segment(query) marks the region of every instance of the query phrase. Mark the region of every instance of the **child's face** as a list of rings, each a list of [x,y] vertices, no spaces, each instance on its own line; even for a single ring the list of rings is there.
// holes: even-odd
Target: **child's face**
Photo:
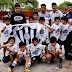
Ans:
[[[60,21],[58,18],[55,22],[56,26],[57,25],[61,22]]]
[[[64,25],[66,22],[66,20],[61,20]]]
[[[13,45],[14,45],[15,41],[12,39],[8,42]]]
[[[38,41],[36,40],[34,41],[33,42],[34,46],[38,45]]]
[[[39,23],[44,24],[45,22],[45,20],[43,20],[41,21],[40,19]]]
[[[26,48],[26,46],[21,46],[19,47],[22,52],[24,52]]]
[[[29,19],[29,23],[33,23],[35,21],[33,19]]]
[[[9,25],[10,24],[10,20],[6,20],[4,21],[6,25]]]
[[[56,44],[56,42],[50,44],[54,47]]]
[[[72,14],[72,6],[68,6],[69,13],[70,11]]]
[[[21,9],[20,7],[15,7],[15,11],[16,13],[20,13]]]
[[[35,20],[38,20],[38,15],[36,14],[34,14],[33,17]]]
[[[44,12],[46,11],[46,7],[45,6],[41,6],[41,11]]]

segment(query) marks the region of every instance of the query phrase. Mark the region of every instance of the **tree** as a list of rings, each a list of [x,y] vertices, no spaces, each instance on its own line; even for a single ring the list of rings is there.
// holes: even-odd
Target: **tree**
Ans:
[[[22,8],[23,6],[22,10],[27,11],[31,11],[39,9],[38,8],[38,1],[36,0],[18,0],[18,1],[21,5]]]
[[[67,10],[68,8],[67,9],[68,4],[72,4],[71,2],[65,1],[65,2],[59,5],[58,8],[59,9],[63,10]]]

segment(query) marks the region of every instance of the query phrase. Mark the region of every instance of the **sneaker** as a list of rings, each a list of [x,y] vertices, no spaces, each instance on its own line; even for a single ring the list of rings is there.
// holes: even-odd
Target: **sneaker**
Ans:
[[[32,72],[28,69],[26,69],[25,72]]]
[[[13,69],[8,68],[8,72],[13,72]]]
[[[59,63],[59,67],[61,70],[62,66],[62,63]]]

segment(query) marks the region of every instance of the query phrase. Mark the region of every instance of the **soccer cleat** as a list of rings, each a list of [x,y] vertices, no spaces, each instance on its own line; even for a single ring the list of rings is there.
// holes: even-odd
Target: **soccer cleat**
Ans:
[[[61,70],[62,66],[62,63],[59,63],[59,67]]]
[[[32,72],[28,69],[26,69],[25,72]]]

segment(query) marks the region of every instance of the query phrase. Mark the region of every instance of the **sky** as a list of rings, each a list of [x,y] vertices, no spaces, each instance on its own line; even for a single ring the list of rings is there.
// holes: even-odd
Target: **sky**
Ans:
[[[51,4],[54,2],[58,3],[56,4],[58,5],[64,2],[65,1],[64,0],[37,0],[39,3],[39,9],[41,4],[46,4],[48,10],[49,8],[51,11],[52,7],[51,9]],[[65,0],[66,1],[68,1],[72,2],[72,0]]]

